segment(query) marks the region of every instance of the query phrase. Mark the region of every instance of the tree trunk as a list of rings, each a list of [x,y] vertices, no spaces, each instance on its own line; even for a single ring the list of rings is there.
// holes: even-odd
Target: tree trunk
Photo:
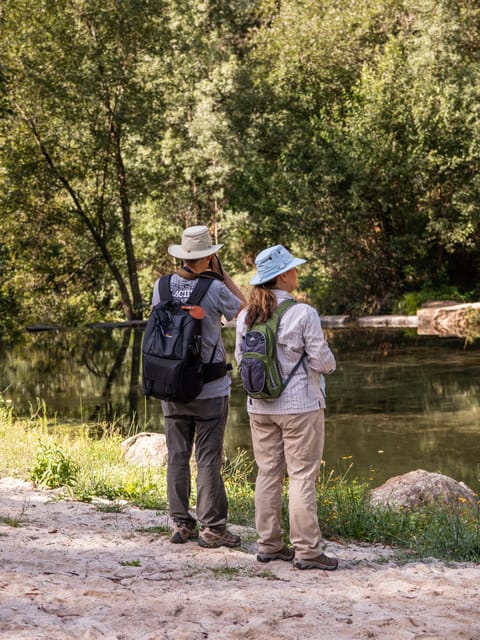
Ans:
[[[116,126],[112,117],[110,132],[114,149],[117,174],[119,189],[122,217],[123,225],[122,229],[123,239],[127,261],[129,279],[133,302],[132,316],[129,320],[140,320],[143,316],[143,301],[140,290],[138,279],[138,273],[131,231],[131,218],[126,175],[123,159],[120,146],[121,132],[120,125]]]

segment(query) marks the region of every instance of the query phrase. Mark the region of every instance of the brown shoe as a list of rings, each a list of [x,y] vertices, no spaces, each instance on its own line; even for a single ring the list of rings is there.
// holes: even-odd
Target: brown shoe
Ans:
[[[258,562],[267,563],[274,560],[279,560],[290,561],[294,559],[295,553],[294,548],[289,547],[285,544],[281,549],[276,552],[267,553],[263,553],[259,552],[256,557]]]
[[[207,527],[202,529],[199,536],[198,544],[205,548],[215,548],[223,546],[228,547],[236,547],[240,545],[241,541],[240,537],[232,533],[225,527]]]
[[[301,569],[318,569],[322,570],[333,571],[337,569],[338,565],[338,560],[335,558],[331,558],[322,553],[321,555],[311,559],[296,559],[294,562],[294,567]]]
[[[188,524],[184,522],[173,522],[173,533],[170,539],[171,543],[179,544],[186,543],[190,539],[197,539],[199,534],[194,524]]]

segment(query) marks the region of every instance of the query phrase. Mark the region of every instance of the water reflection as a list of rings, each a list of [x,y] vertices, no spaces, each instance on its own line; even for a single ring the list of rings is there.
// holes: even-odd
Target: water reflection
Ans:
[[[325,458],[328,467],[345,468],[353,461],[353,475],[377,484],[394,475],[418,468],[443,472],[479,490],[480,438],[480,403],[478,389],[480,366],[480,349],[478,344],[465,346],[462,340],[419,336],[413,330],[352,330],[332,329],[327,331],[329,341],[337,357],[337,372],[327,380],[327,430]],[[17,415],[31,416],[44,402],[51,417],[63,422],[71,420],[118,422],[126,433],[134,430],[163,431],[163,421],[159,402],[142,397],[140,382],[140,348],[143,332],[138,329],[52,332],[26,335],[24,340],[0,354],[0,389],[5,399],[13,402]],[[233,455],[238,448],[251,448],[244,393],[234,370],[230,411],[226,439],[227,455]],[[224,336],[228,352],[233,353],[234,331],[226,328]]]

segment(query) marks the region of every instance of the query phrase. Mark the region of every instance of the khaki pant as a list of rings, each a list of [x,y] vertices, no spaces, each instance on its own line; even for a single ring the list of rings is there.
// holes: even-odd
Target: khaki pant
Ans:
[[[316,483],[319,473],[324,443],[324,410],[320,409],[309,413],[286,415],[272,415],[250,414],[250,421],[254,454],[258,469],[255,494],[255,516],[258,535],[258,550],[262,553],[276,552],[284,545],[281,526],[282,492],[286,470],[288,475],[289,489],[288,507],[289,511],[290,540],[295,548],[296,557],[300,559],[310,559],[322,554],[323,542],[317,516]]]

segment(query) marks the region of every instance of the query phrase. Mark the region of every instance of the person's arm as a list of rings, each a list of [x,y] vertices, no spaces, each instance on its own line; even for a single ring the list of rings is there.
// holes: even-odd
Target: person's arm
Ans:
[[[211,258],[210,264],[210,268],[215,271],[219,273],[223,276],[225,285],[229,290],[232,293],[239,299],[241,303],[237,313],[238,314],[242,308],[246,306],[247,302],[245,297],[243,293],[239,287],[235,283],[231,277],[223,268],[219,258],[216,254],[213,254]]]
[[[304,327],[304,341],[309,367],[318,373],[329,374],[336,370],[336,362],[335,357],[324,337],[319,316],[315,308],[309,307]]]
[[[234,282],[230,275],[224,271],[223,273],[224,277],[224,282],[226,286],[241,302],[241,304],[238,310],[237,314],[246,306],[247,302],[243,293],[240,289]]]

